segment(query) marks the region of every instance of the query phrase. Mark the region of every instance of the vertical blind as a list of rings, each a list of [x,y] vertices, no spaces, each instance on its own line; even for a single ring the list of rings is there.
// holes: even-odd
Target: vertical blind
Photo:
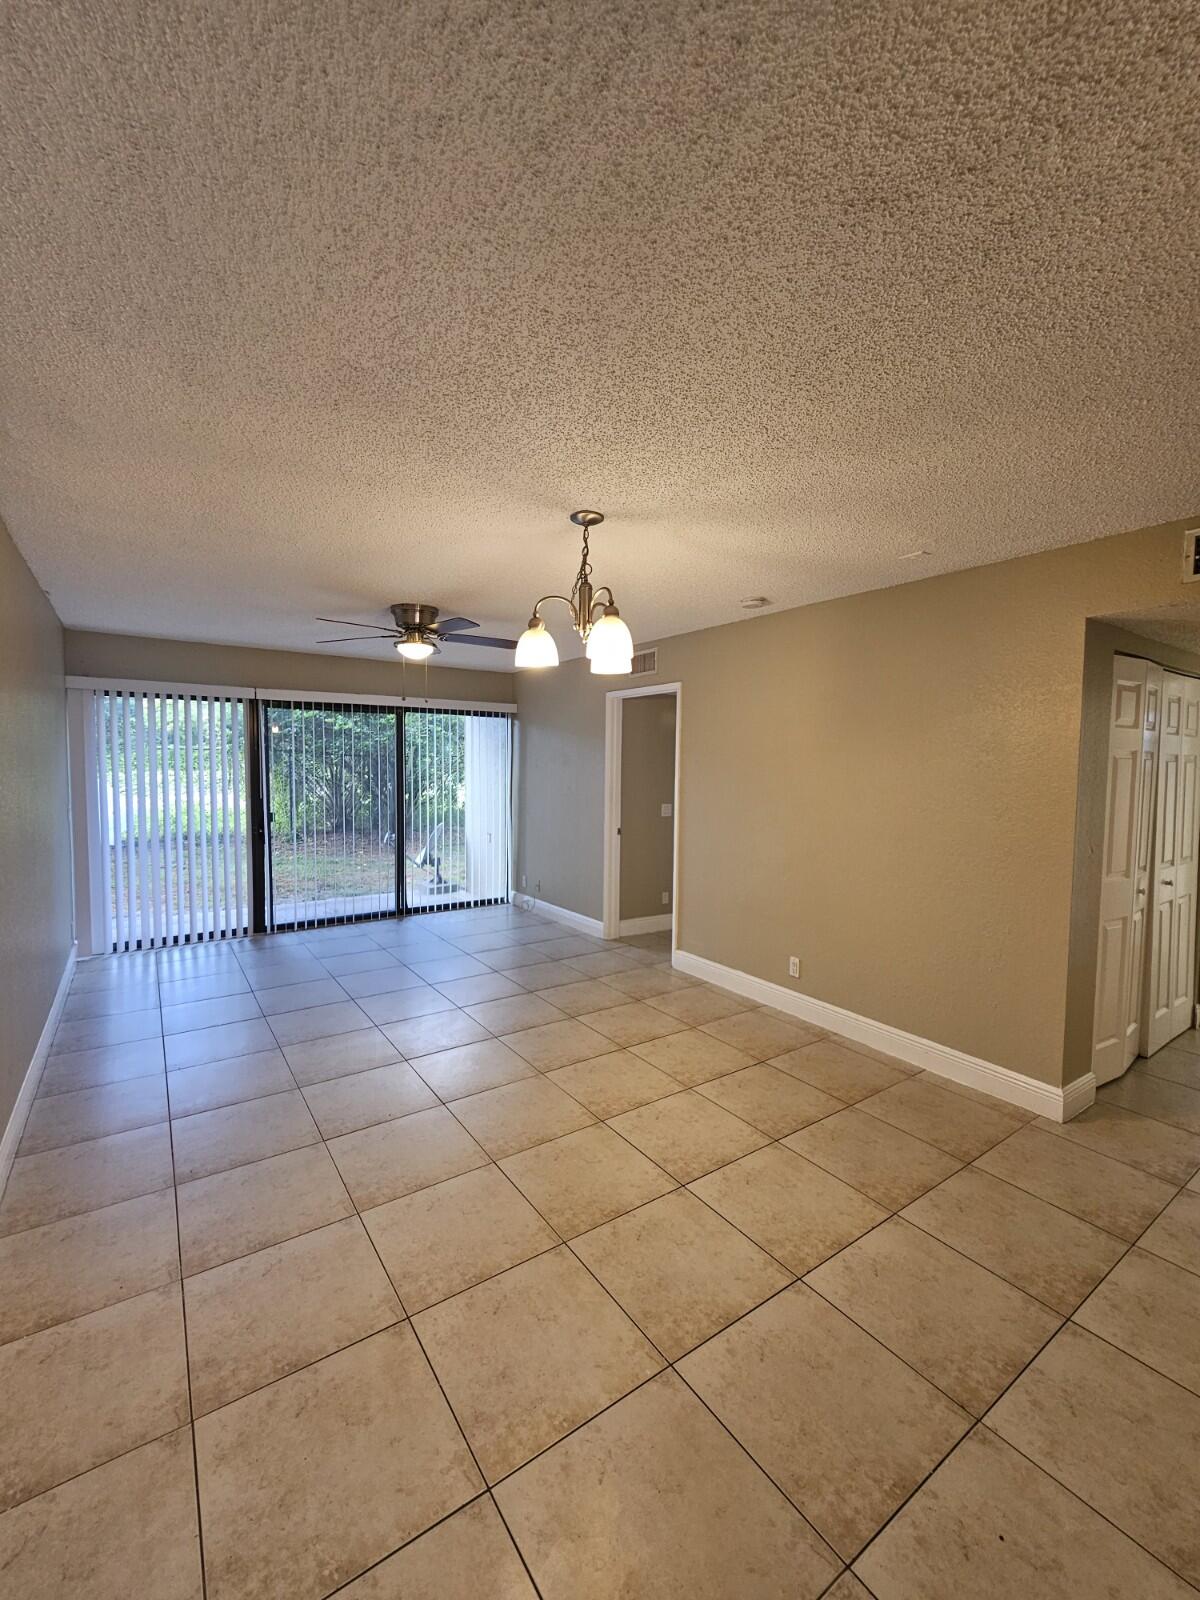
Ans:
[[[405,902],[408,910],[427,910],[508,900],[510,884],[511,828],[511,719],[506,713],[408,710],[403,713],[404,733]]]
[[[114,951],[233,936],[249,930],[251,886],[246,800],[246,702],[238,697],[106,690],[93,693],[88,743],[95,752],[86,779],[94,788],[99,863],[92,862],[93,878],[106,911]]]

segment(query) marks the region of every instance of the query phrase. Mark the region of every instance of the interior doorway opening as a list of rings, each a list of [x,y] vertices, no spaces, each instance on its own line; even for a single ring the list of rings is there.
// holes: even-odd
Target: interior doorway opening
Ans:
[[[669,931],[674,949],[678,918],[681,691],[679,683],[608,692],[606,706],[603,937],[616,938]]]

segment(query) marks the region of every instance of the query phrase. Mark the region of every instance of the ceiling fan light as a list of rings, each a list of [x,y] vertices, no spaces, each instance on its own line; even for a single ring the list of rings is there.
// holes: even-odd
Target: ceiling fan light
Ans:
[[[398,639],[394,645],[395,650],[406,660],[416,662],[427,660],[435,651],[436,646],[428,640],[418,639]]]
[[[539,617],[534,617],[518,641],[514,658],[514,668],[519,669],[538,669],[558,666],[559,658],[556,643]]]
[[[623,675],[631,672],[634,649],[633,639],[628,627],[621,618],[616,607],[612,605],[596,620],[589,632],[586,645],[586,656],[591,664],[591,673],[599,675]]]

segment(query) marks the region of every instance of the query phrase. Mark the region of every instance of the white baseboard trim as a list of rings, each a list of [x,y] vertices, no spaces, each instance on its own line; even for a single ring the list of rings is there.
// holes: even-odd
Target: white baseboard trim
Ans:
[[[52,1040],[68,995],[76,966],[78,945],[72,944],[52,1003],[6,1126],[0,1138],[0,1200],[3,1194],[43,1072]]]
[[[619,924],[619,935],[622,937],[670,930],[674,924],[671,912],[638,918],[622,919]]]
[[[582,934],[597,938],[603,938],[603,924],[599,919],[591,918],[577,912],[535,898],[526,894],[513,893],[512,903],[523,909],[535,912],[560,922]]]
[[[1065,1122],[1094,1102],[1096,1083],[1091,1073],[1063,1087],[1052,1086],[1014,1071],[774,983],[681,950],[674,951],[673,964],[680,971],[773,1008],[945,1078],[1057,1121]]]

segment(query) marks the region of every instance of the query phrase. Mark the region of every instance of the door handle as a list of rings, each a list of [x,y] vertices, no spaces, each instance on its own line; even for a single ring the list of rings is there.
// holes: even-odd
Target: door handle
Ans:
[[[1166,887],[1174,887],[1173,880],[1162,879],[1161,882],[1161,886]]]

